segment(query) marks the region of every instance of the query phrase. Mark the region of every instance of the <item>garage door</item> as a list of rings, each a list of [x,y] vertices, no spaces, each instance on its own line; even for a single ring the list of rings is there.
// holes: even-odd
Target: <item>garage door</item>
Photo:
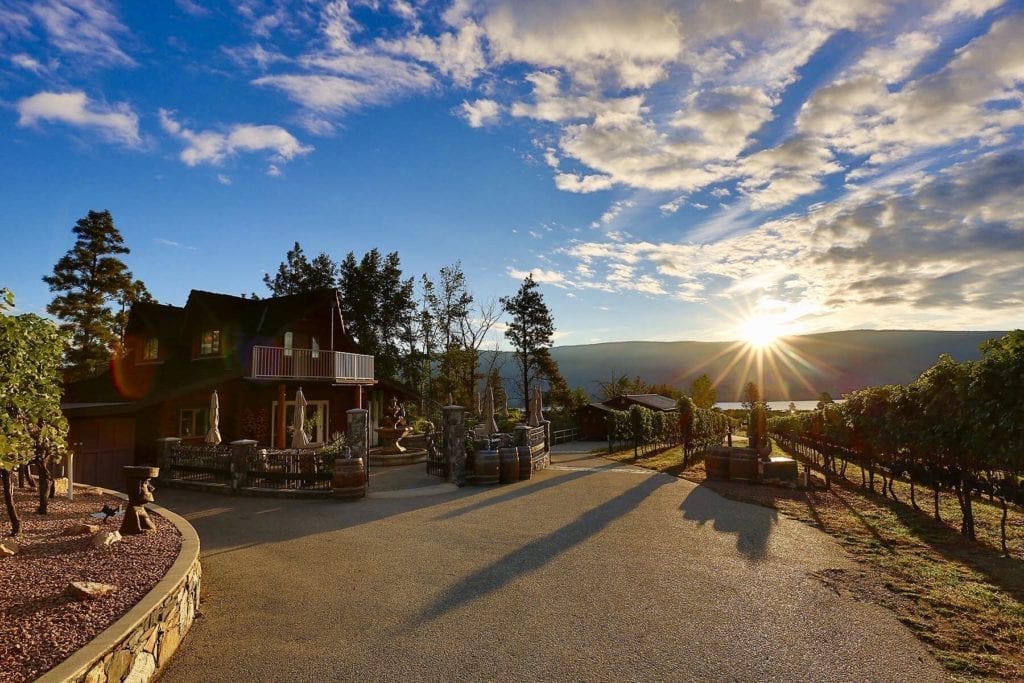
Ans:
[[[69,444],[76,444],[77,452],[74,468],[75,481],[122,491],[126,485],[122,467],[134,464],[135,417],[108,417],[106,418],[79,418],[70,420]]]

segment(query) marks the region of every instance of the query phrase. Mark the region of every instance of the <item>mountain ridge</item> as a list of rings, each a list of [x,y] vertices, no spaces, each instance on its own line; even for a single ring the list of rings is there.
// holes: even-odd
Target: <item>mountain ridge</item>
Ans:
[[[1003,336],[1006,331],[874,330],[861,329],[780,337],[776,344],[762,354],[762,372],[757,372],[757,355],[742,341],[614,341],[552,347],[551,352],[570,387],[582,386],[591,396],[598,396],[598,383],[610,381],[618,376],[639,377],[649,383],[670,385],[686,391],[693,379],[705,372],[715,382],[719,401],[737,400],[746,381],[758,381],[766,400],[816,399],[824,390],[836,397],[864,387],[882,384],[904,384],[913,380],[946,352],[959,361],[978,359],[982,341]],[[515,388],[516,370],[511,351],[491,351],[498,354],[497,362],[513,397],[519,393]]]

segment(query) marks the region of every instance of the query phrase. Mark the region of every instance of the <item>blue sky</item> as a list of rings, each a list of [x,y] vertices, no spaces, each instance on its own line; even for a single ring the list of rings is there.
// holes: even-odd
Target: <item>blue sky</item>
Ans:
[[[40,279],[72,244],[71,227],[91,209],[110,209],[132,253],[124,259],[160,302],[182,304],[191,288],[230,293],[265,292],[262,280],[297,239],[308,254],[398,250],[407,276],[429,273],[460,259],[479,302],[514,293],[525,274],[534,273],[554,314],[559,345],[621,340],[735,339],[752,317],[784,333],[858,328],[1005,329],[1024,326],[1024,4],[997,0],[660,2],[276,1],[117,3],[100,0],[9,0],[0,9],[0,188],[6,219],[0,283],[16,291],[19,310],[42,311],[52,296]]]

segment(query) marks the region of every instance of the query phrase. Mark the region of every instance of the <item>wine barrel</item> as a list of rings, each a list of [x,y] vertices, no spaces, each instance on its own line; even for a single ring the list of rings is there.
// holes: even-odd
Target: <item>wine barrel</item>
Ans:
[[[489,485],[499,483],[499,455],[497,451],[487,450],[480,450],[475,453],[474,460],[474,472],[473,483],[479,485]]]
[[[363,458],[344,458],[340,457],[335,459],[332,468],[332,495],[335,499],[344,500],[353,500],[365,497],[367,488],[366,473]]]
[[[504,484],[517,482],[519,478],[520,464],[518,450],[516,447],[499,448],[500,482]]]
[[[706,475],[708,479],[730,480],[730,458],[728,454],[714,453],[710,452],[705,455],[704,462]]]
[[[531,480],[533,470],[531,449],[527,446],[521,446],[517,447],[519,463],[519,480]]]

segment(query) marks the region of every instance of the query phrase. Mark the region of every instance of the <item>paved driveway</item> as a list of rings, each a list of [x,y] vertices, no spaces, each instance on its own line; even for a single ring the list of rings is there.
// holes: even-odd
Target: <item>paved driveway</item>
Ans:
[[[182,491],[159,491],[158,502],[184,514],[198,530],[203,543],[203,613],[161,681],[678,680],[940,680],[943,672],[919,642],[885,610],[837,595],[807,575],[810,571],[849,565],[841,550],[825,535],[764,508],[728,501],[693,483],[571,453],[556,456],[554,466],[528,482],[489,488],[464,488],[448,495],[341,503],[222,497]]]

